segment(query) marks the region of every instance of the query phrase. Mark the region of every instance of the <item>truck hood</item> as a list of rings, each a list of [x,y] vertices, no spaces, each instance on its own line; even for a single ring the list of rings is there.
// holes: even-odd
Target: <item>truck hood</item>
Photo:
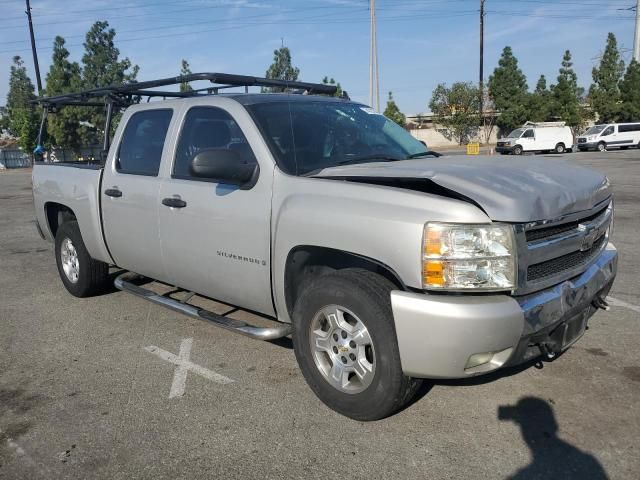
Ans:
[[[476,156],[472,158],[463,156],[442,156],[444,157],[349,165],[327,168],[310,176],[393,186],[426,192],[430,191],[427,185],[435,185],[433,193],[441,193],[443,188],[477,204],[492,220],[508,222],[526,222],[555,219],[563,215],[590,209],[610,196],[612,192],[608,179],[601,173],[566,163],[559,159],[547,159],[536,157]]]

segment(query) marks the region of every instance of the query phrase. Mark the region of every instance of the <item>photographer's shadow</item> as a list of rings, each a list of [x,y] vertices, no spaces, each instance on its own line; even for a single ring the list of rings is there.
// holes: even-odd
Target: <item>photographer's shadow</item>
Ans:
[[[530,449],[533,458],[532,462],[509,477],[512,479],[523,480],[548,478],[555,479],[608,479],[605,470],[594,456],[580,450],[558,437],[558,424],[555,418],[552,407],[544,400],[533,397],[524,397],[514,406],[499,406],[497,415],[500,420],[513,421],[519,425],[523,438]]]

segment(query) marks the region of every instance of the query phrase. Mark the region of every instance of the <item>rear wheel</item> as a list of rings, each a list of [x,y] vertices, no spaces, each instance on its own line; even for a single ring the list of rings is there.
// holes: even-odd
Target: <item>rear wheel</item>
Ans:
[[[55,240],[55,251],[56,261],[60,277],[66,289],[73,295],[77,297],[86,297],[98,293],[108,285],[108,264],[91,258],[85,247],[78,225],[76,221],[69,221],[62,224],[57,230]]]
[[[555,147],[554,152],[555,150],[555,153],[561,154],[565,152],[565,145],[562,143],[558,143]]]
[[[522,147],[520,145],[516,145],[513,149],[512,151],[514,155],[522,155],[523,151]]]
[[[358,269],[348,269],[321,276],[311,282],[296,301],[293,314],[294,333],[293,338],[295,353],[305,380],[317,396],[330,408],[353,419],[367,421],[380,419],[395,413],[411,400],[422,381],[405,376],[402,371],[390,302],[390,291],[395,288],[388,280],[371,272]]]
[[[606,151],[606,144],[603,142],[599,142],[597,146],[598,151],[602,152]]]

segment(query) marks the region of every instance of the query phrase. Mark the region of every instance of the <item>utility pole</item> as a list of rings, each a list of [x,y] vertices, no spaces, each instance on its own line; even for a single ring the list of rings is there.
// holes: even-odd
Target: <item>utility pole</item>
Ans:
[[[640,0],[638,0],[635,8],[636,14],[635,32],[634,45],[634,52],[633,54],[636,61],[640,62]]]
[[[484,90],[483,67],[484,45],[484,15],[485,17],[484,8],[485,0],[480,0],[480,41],[479,64],[479,87],[480,99],[479,106],[480,118],[480,122],[484,125],[483,121],[484,119],[483,112]]]
[[[369,103],[376,111],[380,112],[379,80],[378,75],[377,41],[377,39],[375,5],[375,0],[370,0],[370,74],[369,85],[370,89],[369,96]]]
[[[34,65],[36,75],[38,94],[40,96],[42,89],[42,85],[37,54],[34,34],[32,20],[30,2],[29,0],[26,0],[26,14],[28,18],[28,22],[30,34],[31,43]]]

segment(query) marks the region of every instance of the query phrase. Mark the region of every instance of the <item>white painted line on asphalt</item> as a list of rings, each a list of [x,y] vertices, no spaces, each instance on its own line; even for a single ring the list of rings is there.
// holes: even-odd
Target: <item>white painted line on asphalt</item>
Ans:
[[[613,305],[623,307],[629,309],[638,313],[640,313],[640,307],[612,297],[611,296],[607,296],[606,300]]]
[[[184,395],[186,387],[186,382],[188,371],[191,371],[207,379],[220,384],[228,384],[235,381],[190,361],[190,355],[193,342],[193,338],[187,338],[182,340],[179,352],[177,356],[156,346],[148,346],[143,349],[151,353],[168,362],[176,365],[174,376],[169,395],[169,398],[180,397]]]

